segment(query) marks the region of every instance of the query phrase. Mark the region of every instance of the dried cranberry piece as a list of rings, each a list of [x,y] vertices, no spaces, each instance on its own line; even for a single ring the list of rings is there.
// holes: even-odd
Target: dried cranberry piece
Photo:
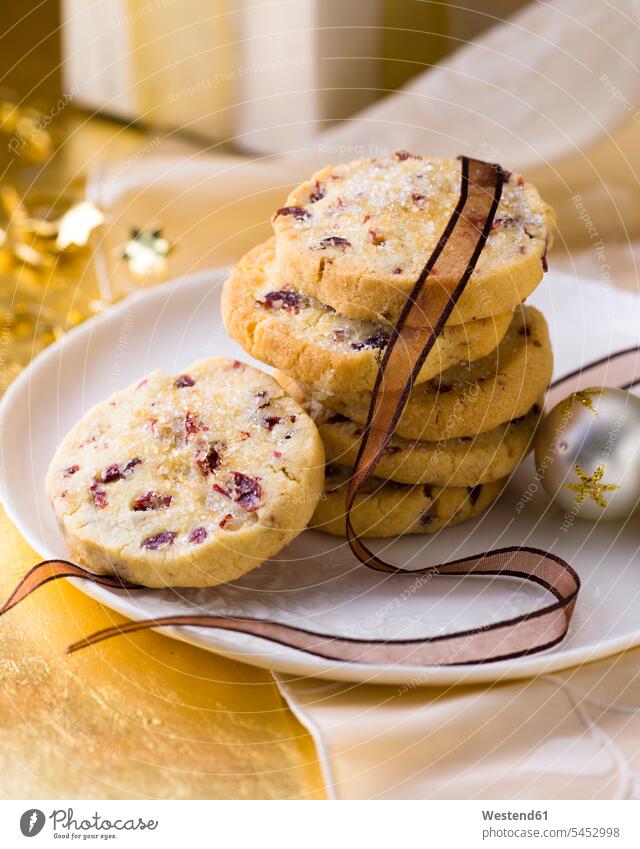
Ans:
[[[286,207],[283,207],[277,210],[274,217],[276,218],[280,216],[293,216],[297,220],[306,220],[311,218],[311,214],[301,206],[290,206]]]
[[[280,459],[282,456],[282,452],[278,451],[274,451],[273,454],[274,458],[276,459]]]
[[[262,423],[263,427],[270,431],[272,431],[274,427],[282,421],[282,417],[276,416],[269,416],[264,419]]]
[[[420,201],[425,199],[425,195],[423,194],[417,193],[413,193],[412,195],[412,199],[416,204]]]
[[[394,152],[394,157],[400,161],[404,161],[410,158],[417,159],[421,159],[422,157],[416,154],[411,153],[405,150],[399,150]]]
[[[302,296],[296,291],[286,290],[273,291],[266,294],[258,303],[267,308],[283,309],[289,312],[296,313],[299,311],[302,301]]]
[[[315,181],[315,192],[311,193],[309,199],[312,204],[322,199],[326,194],[325,188],[321,185],[319,181]]]
[[[76,464],[70,466],[63,470],[63,477],[70,477],[80,470],[80,466]]]
[[[127,462],[121,471],[121,477],[127,477],[133,468],[142,463],[142,460],[138,458],[134,458]]]
[[[141,544],[141,547],[152,550],[156,550],[164,546],[172,545],[177,535],[175,531],[164,531],[144,539]]]
[[[249,512],[253,512],[259,507],[262,489],[257,479],[240,472],[234,471],[233,476],[236,494],[234,500]]]
[[[130,472],[138,465],[142,463],[142,460],[138,458],[133,458],[122,466],[119,464],[113,464],[105,468],[98,477],[102,483],[110,483],[128,477]]]
[[[131,506],[134,511],[143,511],[165,509],[171,505],[173,499],[173,495],[166,495],[153,491],[146,491],[136,498]]]
[[[238,360],[234,360],[232,367],[233,369],[237,369],[244,370],[245,368],[245,364]]]
[[[100,476],[100,480],[105,483],[110,483],[116,481],[122,477],[120,467],[118,464],[112,464],[103,470]]]
[[[275,426],[284,421],[288,419],[291,423],[295,423],[297,416],[295,415],[290,415],[285,417],[273,416],[266,417],[262,422],[262,426],[271,432]]]
[[[220,520],[219,525],[219,527],[224,528],[228,524],[232,522],[234,517],[232,513],[228,513]]]
[[[381,349],[387,346],[389,340],[389,336],[384,331],[380,330],[372,334],[362,341],[351,343],[351,347],[355,350],[370,349]]]
[[[89,488],[95,506],[102,509],[108,506],[108,502],[107,494],[103,487],[101,487],[98,481],[94,480]]]
[[[469,499],[472,505],[476,504],[480,496],[482,488],[482,484],[480,484],[469,488]]]
[[[189,410],[185,417],[185,436],[187,441],[191,436],[201,431],[208,431],[207,427],[203,425],[198,415]]]
[[[188,541],[194,544],[200,544],[205,541],[208,536],[207,530],[203,527],[199,527],[194,529],[189,533],[188,537]]]
[[[401,267],[397,267],[393,269],[392,273],[395,275],[397,275],[402,274],[403,270]]]
[[[384,331],[380,330],[364,339],[365,346],[369,348],[376,348],[380,349],[386,347],[389,341],[389,336]]]
[[[318,249],[322,250],[329,247],[333,247],[350,248],[351,244],[346,238],[338,236],[332,236],[321,239],[319,243]]]
[[[204,458],[196,460],[196,464],[205,476],[212,473],[216,469],[219,467],[221,460],[220,452],[213,444]]]
[[[174,383],[175,388],[180,388],[191,387],[195,385],[195,381],[189,374],[183,374],[178,377]]]
[[[335,413],[330,416],[327,420],[327,424],[333,424],[345,422],[349,421],[349,419],[343,415],[339,413]]]
[[[222,495],[234,501],[244,508],[248,512],[252,512],[259,508],[262,489],[259,483],[260,478],[253,478],[243,473],[237,471],[233,471],[233,490],[231,493],[218,484],[214,484],[212,489]]]

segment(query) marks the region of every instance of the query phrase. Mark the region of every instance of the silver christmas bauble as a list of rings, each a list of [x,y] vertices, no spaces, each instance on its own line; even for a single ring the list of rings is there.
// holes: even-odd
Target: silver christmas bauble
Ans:
[[[558,506],[579,519],[595,520],[604,519],[611,520],[626,517],[637,507],[640,500],[640,399],[623,390],[608,388],[593,388],[574,393],[555,406],[542,422],[536,434],[535,447],[536,464],[542,485]]]

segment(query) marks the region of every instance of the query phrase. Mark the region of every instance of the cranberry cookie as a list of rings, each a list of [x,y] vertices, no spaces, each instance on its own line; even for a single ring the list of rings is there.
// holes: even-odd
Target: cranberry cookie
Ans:
[[[461,165],[459,160],[430,158],[399,151],[387,159],[359,160],[346,164],[325,167],[295,189],[272,217],[276,240],[277,273],[280,280],[295,281],[295,287],[348,317],[395,322],[422,268],[439,239],[459,198]],[[555,214],[532,185],[513,173],[505,184],[493,228],[473,274],[448,323],[458,324],[513,310],[541,282]]]
[[[237,578],[276,553],[306,527],[321,494],[324,476],[324,448],[314,423],[272,378],[238,361],[219,357],[198,361],[177,376],[158,371],[93,407],[61,442],[48,470],[46,489],[74,559],[100,574],[117,574],[128,581],[148,586],[211,586]]]
[[[541,402],[520,418],[503,424],[482,434],[443,440],[438,442],[410,441],[394,435],[385,449],[376,467],[376,475],[385,479],[412,485],[423,483],[449,487],[472,486],[505,478],[515,469],[533,447],[532,441],[542,410]],[[314,419],[324,443],[327,461],[354,468],[364,427],[338,413],[323,408]]]
[[[433,534],[445,527],[455,525],[481,514],[496,500],[504,484],[503,480],[469,487],[438,487],[427,485],[410,486],[386,481],[374,477],[369,479],[356,499],[350,518],[357,534],[365,538],[386,537],[408,534]],[[318,503],[310,525],[316,529],[337,536],[346,536],[345,516],[346,490],[351,470],[329,464],[327,468],[324,496]]]
[[[388,341],[391,329],[388,325],[343,317],[314,298],[303,294],[273,273],[274,244],[273,239],[251,250],[238,264],[225,284],[222,297],[222,311],[227,331],[249,354],[322,391],[334,393],[372,390],[377,376],[379,359]],[[512,320],[512,311],[485,319],[445,327],[422,368],[417,383],[426,381],[457,363],[480,359],[497,347]]]
[[[470,364],[454,366],[437,377],[414,388],[396,429],[396,435],[412,440],[438,441],[461,437],[472,437],[492,430],[500,425],[525,415],[545,392],[551,379],[553,360],[546,322],[542,314],[533,307],[523,307],[516,310],[510,327],[497,349],[486,357]],[[356,393],[333,395],[316,393],[281,372],[274,375],[288,393],[299,400],[304,397],[317,401],[352,420],[362,424],[366,423],[372,393]]]

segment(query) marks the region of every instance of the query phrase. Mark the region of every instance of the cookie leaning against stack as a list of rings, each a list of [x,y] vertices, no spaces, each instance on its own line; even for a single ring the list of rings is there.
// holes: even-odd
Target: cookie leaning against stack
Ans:
[[[459,198],[461,164],[457,161],[433,159],[400,152],[385,160],[363,160],[324,169],[293,191],[273,218],[275,238],[245,255],[225,284],[222,305],[227,332],[250,354],[277,368],[276,376],[285,390],[310,410],[319,426],[330,465],[323,497],[311,523],[332,534],[344,534],[346,480],[355,462],[382,353],[403,305]],[[552,369],[552,355],[545,320],[538,311],[521,303],[542,279],[554,216],[534,187],[512,173],[505,185],[488,242],[464,292],[423,366],[396,430],[365,490],[358,496],[351,518],[361,536],[388,536],[404,533],[432,533],[483,512],[499,494],[503,482],[528,452]]]
[[[157,371],[92,408],[64,438],[51,462],[45,486],[73,558],[98,574],[115,574],[128,581],[148,586],[211,586],[237,578],[277,552],[304,529],[322,492],[325,454],[316,427],[298,404],[270,377],[237,361],[217,357],[195,363],[181,376]]]

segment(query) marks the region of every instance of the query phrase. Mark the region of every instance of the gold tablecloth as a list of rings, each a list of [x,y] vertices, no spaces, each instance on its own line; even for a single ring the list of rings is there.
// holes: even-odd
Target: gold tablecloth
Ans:
[[[237,663],[153,633],[115,640],[101,648],[66,657],[64,648],[79,637],[124,619],[81,593],[65,580],[47,585],[0,621],[0,795],[4,798],[206,798],[319,798],[325,794],[312,742],[282,700],[268,672]],[[5,599],[21,575],[39,559],[0,510],[0,595]]]

